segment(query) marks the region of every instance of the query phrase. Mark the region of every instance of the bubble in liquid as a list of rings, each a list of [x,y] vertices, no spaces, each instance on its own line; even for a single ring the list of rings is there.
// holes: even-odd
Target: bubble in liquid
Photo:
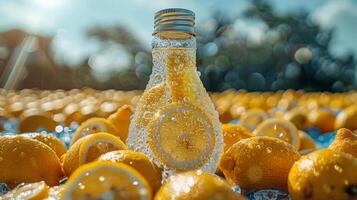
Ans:
[[[271,147],[267,147],[266,149],[268,153],[271,153],[272,152],[272,148]]]
[[[81,182],[79,183],[78,184],[79,188],[83,190],[84,188],[85,190],[85,184],[84,186]]]
[[[101,176],[97,179],[100,179],[98,180],[102,182],[105,181],[105,177],[103,176]]]
[[[162,76],[160,74],[156,74],[154,77],[154,80],[157,82],[161,82],[162,80]]]
[[[339,165],[335,164],[334,167],[334,169],[340,173],[342,173],[343,170]]]

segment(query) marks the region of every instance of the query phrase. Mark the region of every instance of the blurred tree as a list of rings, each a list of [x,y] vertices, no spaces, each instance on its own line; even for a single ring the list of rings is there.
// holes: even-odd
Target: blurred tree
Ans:
[[[132,56],[127,56],[130,60],[129,65],[125,67],[125,69],[119,71],[109,78],[109,81],[106,82],[110,84],[110,88],[123,89],[123,90],[144,89],[151,73],[151,58],[149,50],[144,48],[143,44],[139,42],[139,40],[135,38],[134,34],[122,26],[118,25],[114,25],[116,26],[94,27],[88,31],[88,36],[96,39],[100,41],[103,46],[99,53],[113,46],[113,43],[117,45],[116,47],[121,47],[125,50],[127,54]]]
[[[276,12],[270,4],[262,0],[252,0],[249,8],[236,18],[230,18],[224,13],[214,13],[212,17],[197,26],[197,61],[198,69],[201,73],[201,78],[208,91],[221,91],[231,88],[255,91],[281,90],[290,88],[311,91],[342,91],[357,89],[355,77],[356,71],[356,61],[352,53],[341,58],[333,55],[328,51],[333,35],[333,30],[323,30],[314,22],[310,19],[309,14],[303,11],[281,15]],[[52,56],[49,43],[52,39],[39,36],[39,51],[34,52],[26,64],[28,71],[19,89],[36,87],[44,89],[92,87],[96,89],[106,89],[110,88],[123,90],[144,89],[150,75],[152,63],[150,49],[146,49],[133,33],[124,26],[119,24],[112,26],[96,26],[88,30],[87,36],[98,41],[102,48],[79,65],[73,68],[55,63]],[[2,72],[11,54],[16,48],[19,42],[15,44],[8,44],[8,41],[14,41],[13,37],[23,38],[27,33],[17,31],[13,32],[0,34],[0,73]],[[107,68],[111,70],[104,73],[102,70]]]
[[[258,0],[253,0],[251,7],[235,20],[225,18],[222,13],[214,15],[207,23],[211,27],[198,28],[198,57],[199,69],[202,73],[202,78],[206,87],[213,91],[222,91],[229,88],[246,89],[251,91],[262,90],[303,89],[310,91],[343,91],[357,88],[354,83],[354,72],[356,64],[352,53],[342,58],[337,58],[328,51],[333,32],[332,30],[323,30],[309,18],[308,13],[302,11],[282,16],[277,14],[266,1]],[[236,30],[237,20],[252,23],[263,24],[263,35],[241,34],[246,30]]]

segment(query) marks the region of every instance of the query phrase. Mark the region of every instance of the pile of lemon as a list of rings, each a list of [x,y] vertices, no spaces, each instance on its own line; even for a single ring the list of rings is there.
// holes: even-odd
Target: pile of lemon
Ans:
[[[81,123],[93,117],[107,117],[113,113],[119,108],[124,105],[134,106],[141,96],[141,91],[130,91],[126,92],[113,90],[98,91],[93,89],[88,88],[83,90],[75,89],[67,91],[63,90],[58,90],[50,91],[25,89],[20,91],[12,91],[0,89],[0,132],[6,129],[1,121],[18,120],[17,132],[31,132],[36,131],[39,129],[44,129],[48,131],[55,131],[56,125],[61,124],[70,127],[72,123]]]
[[[210,174],[199,170],[179,173],[163,181],[161,169],[157,166],[144,154],[127,149],[125,142],[127,138],[133,107],[140,92],[129,92],[105,91],[101,92],[92,90],[56,91],[50,94],[43,91],[23,91],[19,93],[0,90],[8,98],[14,95],[24,98],[18,100],[21,104],[26,105],[47,97],[50,102],[71,97],[67,105],[53,113],[46,111],[54,116],[63,113],[65,107],[76,104],[81,107],[81,101],[100,102],[115,101],[117,106],[114,111],[103,114],[97,110],[95,115],[81,119],[79,127],[74,134],[68,150],[62,141],[53,136],[37,133],[0,136],[0,181],[12,189],[0,197],[0,199],[161,199],[220,199],[225,200],[246,199],[246,194],[253,190],[274,189],[288,192],[292,199],[357,199],[357,134],[351,130],[356,130],[357,108],[354,104],[357,100],[357,93],[336,94],[330,93],[305,93],[298,91],[290,91],[271,93],[248,93],[244,91],[229,91],[212,95],[221,118],[224,141],[224,152],[219,161],[216,174]],[[316,142],[305,132],[312,126],[319,128],[322,133],[338,130],[335,139],[328,148],[318,149]],[[0,101],[1,105],[5,105],[3,111],[15,117],[16,115],[7,107],[9,100],[5,101],[2,94]],[[231,188],[238,185],[242,189],[239,193]],[[227,124],[232,120],[237,120],[239,124]],[[38,117],[29,124],[39,121]],[[120,94],[111,100],[113,94]],[[25,108],[17,116],[23,115]],[[40,100],[37,106],[42,105]]]

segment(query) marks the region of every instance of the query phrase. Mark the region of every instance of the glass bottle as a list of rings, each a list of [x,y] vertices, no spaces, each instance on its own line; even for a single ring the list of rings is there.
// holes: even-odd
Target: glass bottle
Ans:
[[[223,150],[223,139],[218,114],[200,79],[196,66],[196,42],[194,28],[194,22],[195,16],[193,12],[185,9],[172,8],[159,11],[155,14],[155,25],[152,43],[153,67],[149,82],[137,105],[130,127],[127,142],[129,149],[141,152],[149,156],[153,162],[163,169],[163,175],[165,179],[170,175],[178,172],[199,169],[213,173],[215,172],[219,158]]]

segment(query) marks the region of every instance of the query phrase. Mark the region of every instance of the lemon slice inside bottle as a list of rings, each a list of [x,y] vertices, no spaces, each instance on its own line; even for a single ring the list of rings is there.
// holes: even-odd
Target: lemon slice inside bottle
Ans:
[[[172,104],[161,110],[150,123],[148,127],[148,144],[154,156],[159,160],[160,164],[179,170],[186,170],[200,168],[210,157],[215,145],[215,136],[213,127],[203,112],[191,105],[179,104]]]
[[[144,92],[137,106],[138,108],[136,112],[135,112],[137,116],[135,118],[135,125],[139,128],[145,127],[150,121],[154,116],[154,112],[156,112],[160,106],[165,105],[163,104],[165,93],[165,84],[161,84],[156,86],[155,86]]]
[[[195,91],[193,84],[193,79],[192,77],[195,72],[195,61],[193,52],[186,48],[176,48],[167,50],[167,61],[166,65],[168,86],[170,90],[173,102],[185,102],[187,98],[192,101],[196,98]]]

